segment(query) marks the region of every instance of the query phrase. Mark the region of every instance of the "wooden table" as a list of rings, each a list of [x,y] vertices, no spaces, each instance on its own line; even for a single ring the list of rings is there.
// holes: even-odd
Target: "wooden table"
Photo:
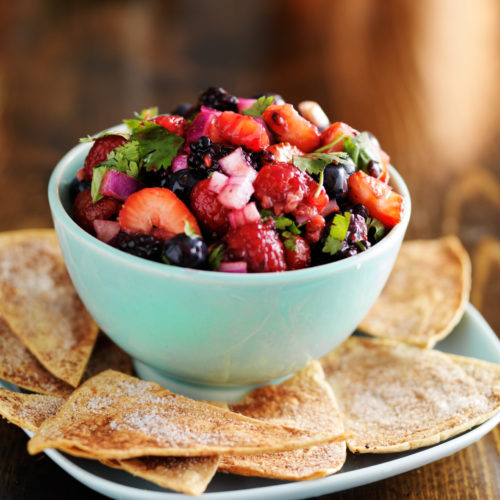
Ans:
[[[51,226],[45,187],[54,164],[79,138],[111,125],[149,105],[158,105],[164,113],[182,101],[193,101],[201,90],[212,84],[222,84],[237,95],[249,95],[260,90],[278,89],[292,103],[308,97],[326,103],[327,112],[377,134],[409,183],[415,205],[408,237],[434,237],[451,231],[459,235],[473,257],[473,301],[496,332],[500,331],[500,223],[500,150],[497,107],[492,103],[489,123],[498,127],[487,129],[489,141],[472,141],[467,156],[461,148],[461,164],[444,152],[458,152],[452,145],[436,147],[426,117],[435,111],[428,93],[429,87],[438,96],[440,79],[422,81],[413,47],[418,47],[419,35],[410,13],[396,1],[379,2],[381,8],[354,12],[353,2],[257,0],[197,2],[192,0],[135,2],[67,2],[27,0],[0,4],[0,230]],[[459,453],[419,469],[374,484],[323,497],[330,499],[373,498],[379,499],[500,498],[500,432],[498,428],[478,442]],[[71,478],[43,454],[33,457],[27,455],[25,433],[0,420],[0,499],[31,499],[103,498]],[[439,117],[469,141],[481,122],[480,137],[485,137],[484,116],[478,117],[471,130],[465,122],[461,133],[452,114]],[[463,71],[456,75],[464,90],[464,79],[486,82],[489,74]],[[496,46],[478,49],[483,58],[499,54]],[[336,50],[347,39],[352,58]],[[329,29],[317,30],[318,24],[333,19]],[[471,99],[468,111],[473,114],[477,100]],[[467,46],[471,51],[479,41],[474,37]],[[433,51],[428,38],[424,49]],[[455,103],[463,112],[465,101]],[[484,2],[494,10],[495,1]],[[438,12],[446,22],[446,11]]]

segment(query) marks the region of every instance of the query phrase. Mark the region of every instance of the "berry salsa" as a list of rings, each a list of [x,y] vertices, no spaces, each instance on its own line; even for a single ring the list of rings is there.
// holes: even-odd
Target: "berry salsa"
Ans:
[[[107,133],[83,140],[93,144],[71,187],[73,218],[78,225],[101,240],[127,253],[168,265],[227,272],[274,272],[300,269],[323,264],[353,256],[371,247],[402,219],[403,198],[389,187],[389,158],[371,133],[358,131],[343,122],[331,123],[317,103],[306,101],[299,104],[298,111],[277,94],[266,93],[250,98],[237,98],[221,88],[210,87],[201,94],[196,105],[182,105],[169,114],[160,115],[155,108],[145,110],[133,119],[125,120],[129,133]]]

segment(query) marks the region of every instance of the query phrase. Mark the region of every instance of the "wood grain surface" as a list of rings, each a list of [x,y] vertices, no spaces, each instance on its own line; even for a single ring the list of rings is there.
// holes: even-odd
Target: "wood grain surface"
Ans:
[[[348,3],[325,0],[213,0],[207,3],[194,0],[102,1],[22,0],[0,4],[0,230],[52,226],[45,191],[50,173],[60,157],[82,137],[103,129],[147,106],[157,105],[166,113],[180,102],[195,101],[199,92],[210,85],[222,85],[235,95],[246,96],[263,91],[277,91],[292,103],[308,98],[322,102],[329,117],[375,133],[409,184],[414,206],[408,237],[436,237],[450,232],[459,236],[471,254],[473,267],[472,300],[496,332],[500,332],[500,117],[500,5],[497,0],[484,0],[401,2],[397,0],[354,0]],[[326,499],[491,499],[500,498],[500,432],[498,428],[472,446],[438,462],[374,484],[322,497]],[[28,457],[24,432],[0,420],[0,500],[104,498],[75,481],[44,455]]]

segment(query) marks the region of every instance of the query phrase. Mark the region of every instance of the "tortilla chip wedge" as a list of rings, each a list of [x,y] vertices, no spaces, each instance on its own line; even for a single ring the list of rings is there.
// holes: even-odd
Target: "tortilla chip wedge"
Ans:
[[[10,422],[18,426],[32,431],[36,431],[42,423],[48,418],[54,415],[65,400],[65,398],[60,396],[19,393],[18,393],[0,388],[0,414]]]
[[[471,267],[468,255],[458,239],[454,235],[434,240],[416,240],[403,243],[392,272],[385,287],[366,317],[365,316],[358,329],[373,336],[392,339],[430,348],[449,334],[461,319],[470,293],[471,279]]]
[[[140,380],[111,370],[107,370],[86,382],[74,391],[55,416],[45,421],[28,444],[28,452],[35,454],[46,448],[55,448],[70,452],[76,449],[102,459],[122,459],[143,456],[203,456],[221,454],[248,454],[295,449],[343,439],[335,433],[326,429],[321,432],[303,431],[256,420],[172,393],[156,384]]]
[[[55,376],[73,386],[79,383],[88,360],[98,333],[98,328],[86,310],[79,298],[67,273],[54,230],[25,230],[0,233],[0,311],[7,323],[44,367]]]
[[[484,422],[500,409],[500,365],[457,356],[383,339],[372,339],[360,337],[351,337],[322,360],[327,380],[331,385],[344,415],[345,430],[353,435],[346,438],[350,451],[362,453],[380,453],[404,451],[438,443]]]
[[[331,389],[325,379],[321,365],[317,362],[313,362],[293,377],[278,386],[268,385],[254,390],[242,401],[229,407],[230,409],[247,416],[271,422],[313,431],[329,429],[340,435],[343,431],[343,424],[337,404]],[[218,470],[237,474],[287,480],[302,480],[316,478],[335,473],[342,468],[346,458],[346,443],[342,441],[309,448],[283,452],[245,456],[222,456]]]

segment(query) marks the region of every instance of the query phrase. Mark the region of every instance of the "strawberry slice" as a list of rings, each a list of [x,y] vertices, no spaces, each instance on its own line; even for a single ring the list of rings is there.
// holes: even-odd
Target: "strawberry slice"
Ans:
[[[265,124],[249,116],[245,116],[231,111],[223,111],[215,120],[215,124],[224,140],[232,144],[240,146],[244,146],[253,151],[258,151],[265,148],[270,145],[270,139]]]
[[[402,220],[403,208],[403,197],[399,194],[393,191],[391,187],[379,180],[366,174],[362,171],[357,171],[349,177],[348,181],[349,187],[348,196],[353,203],[361,203],[367,208],[371,216],[379,220],[388,228],[392,227]]]
[[[335,122],[329,126],[322,132],[320,142],[321,147],[325,146],[334,142],[338,139],[338,141],[332,146],[323,151],[324,153],[343,152],[343,139],[349,137],[354,137],[357,135],[357,131],[344,122]],[[344,137],[339,140],[342,135]]]
[[[296,156],[301,156],[305,153],[297,147],[286,142],[281,142],[270,146],[265,150],[273,155],[271,161],[266,161],[266,163],[277,162],[292,163],[293,157]]]
[[[180,136],[185,137],[188,126],[188,124],[185,118],[181,116],[175,115],[160,115],[150,120],[150,121],[165,128],[171,132],[175,134]]]
[[[165,232],[177,234],[183,233],[185,228],[185,222],[188,222],[196,233],[201,234],[198,224],[194,216],[187,207],[173,192],[166,188],[153,187],[151,188],[145,188],[134,193],[127,198],[122,207],[118,215],[118,220],[121,230],[131,234],[151,234],[154,230],[159,228]]]
[[[320,134],[318,128],[299,114],[291,104],[283,104],[279,105],[270,105],[264,112],[262,116],[264,120],[272,131],[277,135],[280,141],[284,142],[288,142],[305,152],[310,152],[318,147],[320,140]]]

